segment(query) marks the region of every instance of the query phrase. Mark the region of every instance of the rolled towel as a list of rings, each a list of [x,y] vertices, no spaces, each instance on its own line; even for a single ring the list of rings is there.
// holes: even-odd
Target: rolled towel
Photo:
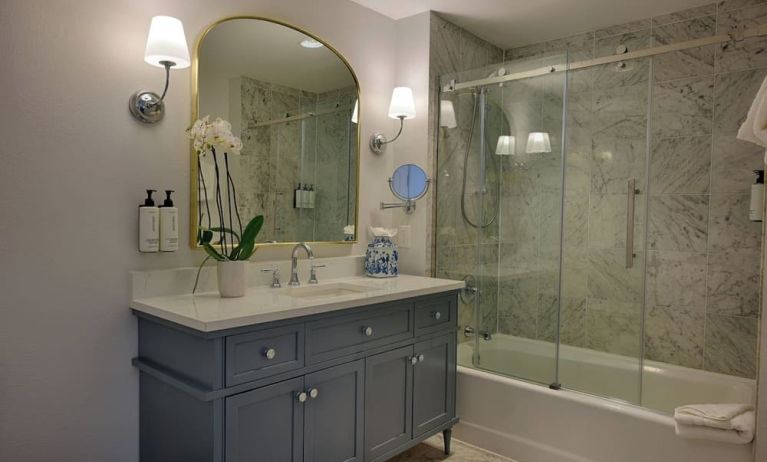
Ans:
[[[748,112],[746,120],[741,126],[736,137],[742,140],[751,142],[760,146],[767,147],[767,78],[765,78]],[[764,158],[767,163],[767,151]]]
[[[688,405],[677,408],[674,413],[676,434],[681,437],[695,439],[701,439],[739,444],[746,444],[752,441],[754,435],[755,417],[753,405],[744,404],[711,404],[707,405]]]

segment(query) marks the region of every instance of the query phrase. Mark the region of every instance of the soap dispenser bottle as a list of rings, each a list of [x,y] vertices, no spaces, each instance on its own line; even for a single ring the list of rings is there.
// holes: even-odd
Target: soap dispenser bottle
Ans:
[[[751,192],[749,214],[749,219],[755,222],[759,222],[763,221],[764,215],[764,170],[754,170],[756,177],[755,183],[751,185]]]
[[[316,193],[314,187],[314,185],[310,185],[309,190],[309,201],[308,208],[314,209],[315,207],[315,203]]]
[[[302,195],[301,182],[300,184],[299,182],[297,187],[294,191],[294,208],[301,208],[301,199]]]
[[[160,220],[160,233],[159,250],[163,252],[170,252],[178,250],[178,210],[174,205],[171,195],[174,191],[172,190],[165,190],[166,197],[162,205],[159,210]]]
[[[155,203],[152,197],[152,193],[156,190],[146,189],[147,196],[143,204],[139,206],[139,252],[157,252],[159,249],[159,208],[155,206]]]

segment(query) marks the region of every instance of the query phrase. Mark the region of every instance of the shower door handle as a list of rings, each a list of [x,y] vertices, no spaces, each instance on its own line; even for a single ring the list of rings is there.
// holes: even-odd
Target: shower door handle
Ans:
[[[629,269],[633,267],[634,257],[634,225],[636,190],[636,179],[629,179],[627,186],[627,205],[626,228],[626,268]]]

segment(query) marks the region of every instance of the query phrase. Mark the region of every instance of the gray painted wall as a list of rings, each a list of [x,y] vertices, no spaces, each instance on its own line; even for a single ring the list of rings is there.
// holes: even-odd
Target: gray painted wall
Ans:
[[[0,39],[3,70],[0,74],[0,99],[5,109],[0,126],[3,143],[0,172],[1,292],[0,353],[0,460],[29,462],[59,460],[134,462],[138,454],[138,375],[129,362],[136,353],[136,324],[128,310],[128,270],[195,265],[203,256],[187,248],[188,229],[181,226],[181,250],[171,255],[140,255],[136,250],[137,206],[146,187],[176,189],[181,223],[188,223],[189,153],[184,131],[191,119],[190,70],[173,71],[165,120],[156,126],[141,126],[127,113],[127,97],[140,88],[160,89],[163,72],[142,62],[150,17],[163,13],[182,19],[190,46],[205,26],[224,16],[247,13],[278,18],[307,28],[337,47],[348,58],[360,79],[364,99],[361,108],[362,134],[377,129],[395,130],[396,122],[386,117],[394,76],[395,22],[345,0],[290,2],[276,0],[234,1],[223,3],[200,1],[74,1],[8,0],[0,7]],[[389,223],[391,214],[378,212],[377,204],[389,189],[379,172],[391,170],[391,157],[372,155],[363,145],[362,158],[361,225]],[[363,233],[357,246],[317,250],[321,255],[362,253],[367,238]],[[258,251],[258,259],[288,257],[284,250]]]

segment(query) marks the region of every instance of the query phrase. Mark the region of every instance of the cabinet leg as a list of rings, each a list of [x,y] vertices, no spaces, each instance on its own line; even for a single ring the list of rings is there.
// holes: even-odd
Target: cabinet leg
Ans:
[[[451,444],[452,430],[453,429],[450,428],[443,430],[444,450],[445,455],[450,455],[451,451]]]

